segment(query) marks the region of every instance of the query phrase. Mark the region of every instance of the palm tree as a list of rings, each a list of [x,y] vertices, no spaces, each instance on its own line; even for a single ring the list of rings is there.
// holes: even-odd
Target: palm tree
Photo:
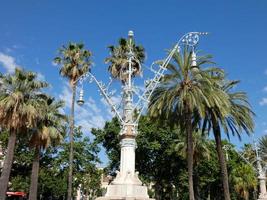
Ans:
[[[115,78],[121,80],[123,84],[125,83],[128,77],[126,71],[127,73],[128,63],[128,54],[130,49],[130,45],[132,45],[132,49],[134,54],[133,65],[132,64],[133,70],[133,76],[140,75],[141,71],[141,65],[144,61],[145,57],[145,52],[144,48],[140,45],[130,44],[130,40],[124,39],[125,38],[120,38],[118,42],[118,46],[113,46],[113,45],[108,47],[110,52],[110,57],[105,58],[105,63],[109,64],[109,65],[108,69],[114,79]]]
[[[224,195],[225,200],[230,200],[229,184],[227,167],[224,154],[223,152],[221,134],[221,128],[223,129],[229,139],[230,132],[233,136],[237,135],[240,140],[242,131],[244,131],[248,134],[252,133],[254,128],[253,117],[254,114],[251,108],[247,99],[246,93],[242,92],[231,92],[231,89],[237,85],[240,81],[225,81],[221,86],[221,90],[223,90],[229,97],[230,108],[229,113],[225,116],[224,110],[220,110],[223,108],[217,106],[206,108],[206,117],[203,124],[204,130],[207,126],[213,129],[213,132],[216,144],[216,148],[219,160],[221,171],[221,178],[223,183]]]
[[[38,110],[37,96],[41,89],[48,86],[47,83],[36,80],[37,75],[31,72],[27,72],[21,69],[16,68],[14,75],[7,75],[2,77],[3,85],[6,90],[7,91],[0,94],[0,124],[2,128],[9,130],[9,138],[8,142],[7,153],[5,156],[4,164],[1,175],[0,180],[0,199],[3,200],[5,199],[9,178],[13,160],[15,146],[17,134],[21,134],[25,133],[28,129],[37,125],[37,120],[40,116],[40,112]]]
[[[259,142],[259,146],[261,158],[266,162],[267,162],[267,137],[266,135],[262,137]]]
[[[73,141],[74,119],[74,109],[76,93],[76,87],[78,79],[83,75],[89,71],[92,64],[91,59],[91,53],[89,50],[85,50],[83,44],[73,43],[69,43],[68,46],[62,46],[59,50],[59,56],[54,59],[54,62],[60,65],[61,65],[60,72],[61,75],[69,80],[69,83],[72,90],[72,101],[71,105],[70,124],[69,138],[70,142],[69,168],[68,181],[68,195],[67,200],[71,200],[72,196],[72,192],[73,162]]]
[[[50,145],[55,146],[60,143],[63,138],[63,123],[66,119],[65,115],[60,113],[60,109],[63,107],[64,103],[63,101],[55,101],[54,99],[47,96],[43,96],[41,100],[42,104],[40,104],[40,110],[42,114],[42,118],[38,122],[38,126],[31,131],[32,135],[30,141],[31,147],[33,147],[35,151],[34,156],[32,167],[31,182],[29,196],[29,200],[36,200],[37,198],[38,179],[39,165],[40,155],[41,151],[45,149]]]
[[[253,169],[250,165],[244,164],[242,164],[233,169],[233,170],[230,176],[230,178],[234,186],[234,188],[238,195],[245,200],[249,200],[249,191],[252,190],[256,190],[257,186],[257,179],[255,175],[255,173]]]
[[[212,68],[202,69],[202,67],[210,63],[211,56],[198,57],[198,66],[191,66],[192,57],[192,53],[185,49],[183,53],[175,52],[173,56],[173,62],[167,66],[170,72],[163,79],[161,84],[156,89],[152,95],[149,107],[149,112],[152,117],[156,117],[161,116],[170,120],[174,123],[178,123],[181,129],[186,132],[187,148],[187,160],[189,180],[189,188],[190,200],[194,200],[193,179],[193,137],[192,133],[196,123],[205,116],[205,105],[213,106],[214,105],[227,109],[228,102],[227,95],[216,87],[213,87],[223,73],[217,68]]]

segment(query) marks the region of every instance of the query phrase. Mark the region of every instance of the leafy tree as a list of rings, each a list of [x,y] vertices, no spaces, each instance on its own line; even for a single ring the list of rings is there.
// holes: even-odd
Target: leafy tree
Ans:
[[[165,121],[151,119],[146,116],[141,116],[139,124],[137,137],[136,162],[136,170],[140,172],[139,176],[144,183],[148,185],[150,196],[158,200],[164,199],[165,200],[188,200],[189,196],[188,189],[188,174],[186,168],[185,152],[185,147],[184,136],[177,127],[172,127]],[[197,131],[194,138],[194,179],[199,179],[194,182],[194,188],[198,188],[199,196],[196,195],[196,199],[223,200],[223,186],[220,177],[220,167],[217,154],[215,141],[206,138]],[[120,128],[117,118],[113,118],[111,121],[106,123],[103,129],[93,129],[92,132],[95,136],[94,144],[102,144],[109,158],[109,163],[108,170],[113,175],[119,164],[119,154],[120,150],[118,137]],[[246,163],[234,149],[234,145],[223,139],[222,144],[232,147],[227,151],[228,157],[228,170],[231,177],[233,172],[241,165],[246,165]],[[234,189],[235,184],[230,178],[231,190],[231,200],[238,200],[242,199],[241,195]],[[249,194],[253,200],[255,190],[251,188]],[[248,179],[243,180],[248,182]]]
[[[40,156],[41,151],[45,149],[50,145],[57,145],[61,142],[63,138],[64,131],[63,122],[67,119],[64,115],[60,113],[60,109],[64,106],[64,101],[56,101],[52,98],[45,95],[41,98],[42,102],[40,107],[42,115],[42,118],[38,122],[38,126],[32,130],[32,135],[30,141],[31,146],[35,149],[34,156],[32,167],[31,182],[30,189],[29,200],[37,200],[38,177]]]
[[[141,65],[144,61],[145,57],[145,52],[144,48],[140,45],[136,45],[133,40],[122,38],[120,38],[116,47],[112,45],[108,47],[110,52],[110,57],[105,58],[105,63],[108,63],[109,65],[108,69],[114,79],[115,78],[121,80],[123,84],[125,83],[128,77],[127,73],[126,72],[128,69],[128,64],[129,66],[128,60],[128,56],[130,48],[130,45],[132,45],[132,49],[134,54],[134,58],[132,62],[133,76],[140,75],[141,71]]]
[[[93,200],[97,197],[102,195],[101,182],[101,177],[103,173],[104,172],[100,169],[96,169],[95,167],[91,167],[86,169],[86,173],[80,175],[78,179],[79,179],[80,184],[78,185],[81,187],[81,191],[83,191],[83,193],[89,200]]]
[[[14,75],[6,75],[2,77],[3,85],[7,90],[6,92],[0,93],[0,126],[8,130],[9,132],[9,138],[8,145],[1,176],[0,179],[0,199],[3,200],[5,199],[8,183],[12,165],[17,134],[21,134],[25,133],[27,129],[32,127],[36,127],[37,120],[40,116],[40,113],[38,109],[38,105],[37,96],[41,89],[48,86],[48,84],[44,82],[36,80],[37,75],[32,72],[28,72],[24,70],[16,68]]]
[[[100,162],[97,155],[100,149],[93,143],[91,143],[89,137],[83,137],[83,134],[81,130],[81,126],[74,129],[74,148],[73,173],[74,178],[73,179],[73,188],[78,188],[81,184],[83,189],[85,188],[92,193],[92,191],[97,194],[100,190],[100,183],[97,182],[96,179],[100,181],[99,173],[97,172],[96,165]],[[67,162],[69,155],[69,150],[68,152],[69,144],[65,142],[62,146],[62,149],[59,150],[58,156],[55,160],[55,165],[60,167],[60,173],[66,173],[67,168],[69,167],[69,163]],[[91,182],[84,178],[86,177],[91,177]],[[93,182],[97,184],[93,185],[92,183]],[[74,191],[73,193],[72,195],[74,195]]]
[[[108,166],[108,171],[114,176],[116,171],[119,167],[120,163],[120,152],[119,137],[120,127],[120,123],[117,118],[113,118],[110,122],[106,122],[104,128],[102,129],[97,129],[93,128],[91,132],[93,132],[91,133],[97,137],[93,140],[95,145],[101,144],[105,149],[110,162]]]
[[[54,146],[50,146],[40,153],[40,164],[38,190],[38,199],[43,200],[47,199],[60,200],[66,199],[67,193],[67,183],[69,150],[68,152],[69,144],[66,138],[60,145]],[[75,152],[74,157],[74,179],[73,190],[75,190],[80,184],[82,191],[93,198],[102,192],[100,185],[101,170],[97,169],[96,166],[99,162],[97,155],[100,149],[90,142],[89,137],[83,137],[83,134],[79,128],[75,128],[74,137],[74,148]],[[14,157],[14,163],[12,169],[9,190],[12,191],[22,191],[28,194],[30,186],[31,167],[34,156],[34,149],[28,147],[28,137],[20,137],[16,149]],[[3,148],[6,149],[8,141],[8,133],[3,131],[0,135],[0,140],[3,144]]]
[[[177,51],[174,54],[172,58],[173,62],[169,63],[167,67],[170,73],[165,75],[162,81],[152,95],[149,110],[151,116],[156,118],[156,117],[161,116],[180,126],[181,130],[186,133],[187,149],[187,161],[189,181],[190,200],[194,200],[193,177],[193,132],[200,119],[205,117],[206,105],[210,107],[215,105],[219,107],[224,107],[226,110],[228,103],[228,99],[224,92],[220,90],[216,87],[218,80],[221,80],[222,71],[217,68],[210,68],[202,69],[204,65],[211,63],[210,56],[199,57],[197,66],[191,66],[192,58],[192,53],[185,49],[183,54]]]
[[[157,199],[169,199],[173,197],[175,188],[173,187],[178,181],[178,177],[173,175],[179,171],[179,168],[182,164],[182,158],[177,153],[172,150],[171,146],[178,135],[175,131],[171,131],[170,127],[165,124],[161,124],[157,122],[151,122],[148,117],[142,116],[140,119],[138,133],[136,140],[138,148],[136,150],[136,170],[140,172],[139,176],[147,185],[151,185],[149,194]],[[106,151],[110,161],[108,168],[108,170],[113,176],[115,171],[119,166],[120,156],[119,136],[120,126],[117,118],[113,118],[111,121],[106,123],[103,129],[93,129],[92,133],[96,136],[95,141],[96,144],[102,144]]]
[[[179,188],[178,176],[186,165],[185,161],[173,148],[174,143],[179,139],[179,129],[173,129],[165,122],[154,121],[150,119],[146,116],[142,116],[139,122],[139,126],[137,138],[137,143],[138,147],[136,150],[136,168],[140,173],[141,178],[149,185],[153,184],[152,185],[152,192],[154,191],[153,197],[157,199],[173,199],[177,194],[176,188]]]
[[[14,153],[14,157],[11,172],[9,182],[12,184],[9,184],[8,190],[11,191],[19,191],[27,193],[29,192],[30,180],[29,176],[30,178],[31,165],[33,158],[33,151],[30,150],[27,144],[28,144],[28,138],[26,135],[22,137],[18,137],[16,147]],[[0,142],[5,153],[7,149],[9,132],[4,130],[0,135]]]
[[[67,192],[67,182],[68,172],[67,168],[61,168],[65,165],[64,164],[68,162],[68,158],[67,156],[64,162],[64,163],[59,162],[60,158],[60,156],[59,152],[63,150],[62,148],[63,144],[63,143],[59,146],[54,147],[52,146],[48,147],[41,155],[40,160],[40,167],[38,181],[39,179],[38,188],[38,195],[40,200],[46,199],[50,199],[61,200],[65,199]],[[69,149],[64,149],[67,150]]]
[[[254,126],[252,117],[254,114],[250,107],[249,103],[247,99],[246,93],[242,92],[232,92],[231,89],[237,85],[238,81],[225,81],[221,88],[222,90],[226,92],[229,97],[230,109],[228,114],[225,114],[225,108],[221,106],[220,107],[216,105],[206,109],[206,117],[204,121],[204,127],[207,123],[208,127],[212,127],[213,132],[216,143],[216,147],[221,168],[221,178],[223,183],[224,191],[224,196],[225,200],[230,200],[230,196],[228,179],[228,175],[227,168],[224,155],[222,148],[221,129],[223,129],[229,139],[229,134],[237,135],[240,140],[242,131],[244,131],[249,135],[253,130]]]
[[[70,43],[66,46],[62,46],[59,50],[59,56],[54,59],[54,62],[60,65],[61,66],[60,70],[60,74],[64,77],[66,77],[69,81],[70,86],[72,90],[72,99],[70,119],[70,129],[69,133],[70,149],[69,160],[70,166],[69,164],[68,187],[68,196],[67,200],[71,200],[72,198],[72,189],[73,159],[73,141],[74,119],[74,110],[76,91],[76,87],[78,79],[87,72],[90,68],[92,63],[91,60],[91,55],[92,55],[90,51],[84,49],[84,45],[82,44],[74,43]]]
[[[230,176],[230,178],[234,186],[235,191],[239,194],[240,197],[245,200],[249,200],[250,194],[250,190],[256,190],[257,186],[257,179],[255,175],[255,173],[252,167],[247,164],[240,163],[235,169],[234,168]]]

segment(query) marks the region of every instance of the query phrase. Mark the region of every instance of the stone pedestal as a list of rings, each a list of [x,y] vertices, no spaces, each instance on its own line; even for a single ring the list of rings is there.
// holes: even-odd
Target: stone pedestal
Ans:
[[[265,194],[262,195],[261,193],[258,199],[259,200],[267,200],[267,194],[263,195]]]
[[[266,180],[265,173],[263,173],[262,174],[263,171],[260,172],[262,173],[258,178],[260,183],[260,192],[258,200],[267,200],[266,184]]]
[[[107,186],[107,191],[104,197],[99,197],[95,200],[149,200],[149,198],[146,186],[142,185],[142,183],[138,177],[138,172],[135,172],[135,150],[136,146],[135,139],[134,137],[126,137],[121,140],[121,158],[120,171],[117,171],[117,173],[116,177],[111,184]]]

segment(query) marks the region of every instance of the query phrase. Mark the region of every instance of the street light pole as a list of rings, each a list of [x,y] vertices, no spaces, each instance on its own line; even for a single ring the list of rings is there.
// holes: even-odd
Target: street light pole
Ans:
[[[262,168],[261,159],[261,158],[258,152],[258,148],[256,142],[254,142],[256,155],[257,161],[257,165],[258,175],[259,185],[260,189],[259,196],[258,200],[267,200],[266,183],[266,171]]]
[[[96,83],[101,93],[118,118],[121,126],[120,137],[121,154],[120,159],[120,171],[117,171],[116,177],[107,188],[107,191],[104,197],[97,198],[97,200],[124,199],[129,199],[133,200],[137,199],[142,200],[148,200],[149,198],[146,185],[145,187],[138,177],[138,172],[135,171],[135,150],[137,147],[136,142],[137,128],[140,117],[148,103],[152,94],[159,83],[161,78],[163,77],[169,63],[175,53],[184,47],[192,51],[192,66],[196,66],[196,55],[194,51],[195,46],[199,43],[199,36],[208,34],[207,33],[193,32],[188,33],[181,37],[177,43],[167,56],[162,65],[159,65],[156,71],[152,63],[150,70],[156,74],[153,79],[146,81],[146,88],[142,95],[135,91],[132,80],[134,72],[134,68],[133,61],[139,63],[141,69],[140,63],[135,56],[133,48],[133,38],[134,36],[133,31],[129,31],[128,35],[129,43],[129,51],[127,55],[127,59],[128,61],[126,70],[123,70],[123,76],[127,77],[123,85],[123,92],[122,96],[123,108],[121,114],[112,100],[112,94],[108,91],[110,84],[107,86],[97,80],[94,75],[89,72],[78,80],[81,84],[88,78]],[[77,102],[80,106],[84,103],[83,96],[83,88],[80,91],[80,96]],[[138,100],[134,105],[133,98],[134,93],[138,96]],[[134,117],[134,112],[138,110],[140,112]],[[183,44],[183,46],[179,45]]]

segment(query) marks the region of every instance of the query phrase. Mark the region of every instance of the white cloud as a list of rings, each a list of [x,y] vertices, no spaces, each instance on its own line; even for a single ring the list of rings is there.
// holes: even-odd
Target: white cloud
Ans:
[[[53,61],[51,62],[52,66],[58,66],[58,64]]]
[[[35,58],[35,61],[38,66],[40,63],[40,62],[39,58]]]
[[[267,105],[267,98],[262,98],[260,102],[258,103],[262,106]]]
[[[13,51],[11,48],[5,48],[5,52],[9,53]]]
[[[12,45],[13,50],[14,49],[17,49],[23,47],[21,45],[17,45],[16,44]]]
[[[8,73],[12,73],[14,72],[16,67],[20,67],[19,66],[16,62],[15,58],[6,54],[0,52],[0,64],[2,64],[2,66],[6,69]]]
[[[85,105],[89,107],[91,109],[96,113],[100,113],[101,111],[97,106],[95,100],[91,97],[89,97],[88,103],[85,103]]]
[[[264,92],[267,92],[267,87],[266,85],[263,89]]]
[[[38,72],[37,75],[37,79],[40,81],[45,81],[45,77],[42,73]]]

